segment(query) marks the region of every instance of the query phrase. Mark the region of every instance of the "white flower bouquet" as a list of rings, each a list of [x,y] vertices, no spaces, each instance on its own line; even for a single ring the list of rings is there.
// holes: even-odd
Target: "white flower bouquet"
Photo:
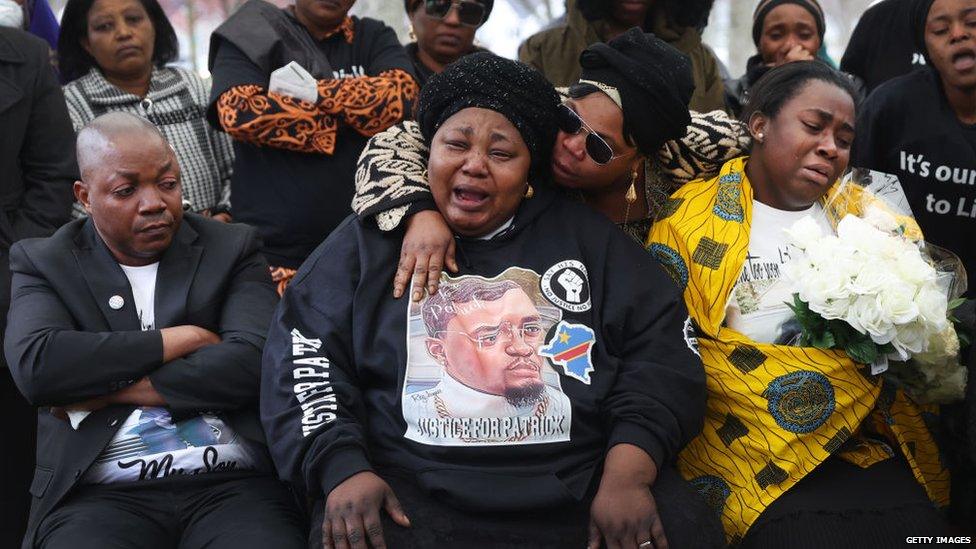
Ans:
[[[820,224],[810,217],[802,219],[787,230],[796,252],[784,267],[784,277],[795,290],[792,308],[800,328],[799,345],[844,350],[853,361],[871,366],[874,374],[885,372],[886,377],[905,389],[914,399],[925,402],[946,402],[963,398],[967,372],[959,361],[959,340],[952,319],[952,310],[962,300],[951,300],[950,295],[959,291],[958,267],[951,262],[936,261],[921,238],[921,234],[911,215],[899,215],[896,209],[863,186],[843,187],[858,184],[848,179],[832,195],[832,202],[824,209],[836,230],[836,234],[823,234]]]

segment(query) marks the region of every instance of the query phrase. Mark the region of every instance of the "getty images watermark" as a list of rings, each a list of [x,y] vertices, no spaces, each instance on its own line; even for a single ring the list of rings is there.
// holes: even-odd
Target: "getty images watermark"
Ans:
[[[958,536],[954,537],[946,536],[915,536],[906,538],[906,543],[911,544],[972,544],[972,538],[968,536]]]

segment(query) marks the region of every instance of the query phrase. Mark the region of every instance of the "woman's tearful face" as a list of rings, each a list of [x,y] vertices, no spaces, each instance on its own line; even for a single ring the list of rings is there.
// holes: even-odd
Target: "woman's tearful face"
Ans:
[[[442,124],[432,139],[428,172],[431,189],[436,205],[453,231],[462,236],[474,237],[483,236],[498,228],[514,215],[525,193],[532,156],[519,132],[510,121],[498,112],[481,108],[466,108],[453,115]]]

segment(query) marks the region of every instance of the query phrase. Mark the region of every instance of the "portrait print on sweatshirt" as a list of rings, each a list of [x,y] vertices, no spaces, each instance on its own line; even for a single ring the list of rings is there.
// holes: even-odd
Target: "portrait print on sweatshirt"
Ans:
[[[471,275],[452,277],[443,274],[438,292],[410,305],[408,312],[407,333],[408,356],[402,398],[403,415],[407,425],[406,438],[419,443],[438,446],[486,446],[532,444],[569,441],[572,412],[569,397],[564,393],[558,369],[588,384],[592,367],[590,355],[595,339],[591,328],[562,321],[562,310],[547,297],[542,276],[528,269],[513,266],[492,279]],[[563,276],[575,298],[583,278]]]

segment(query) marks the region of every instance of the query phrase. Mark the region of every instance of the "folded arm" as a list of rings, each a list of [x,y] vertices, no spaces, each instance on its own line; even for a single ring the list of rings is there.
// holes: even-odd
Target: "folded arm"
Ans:
[[[371,136],[402,120],[406,114],[409,102],[417,96],[418,88],[412,77],[403,70],[393,69],[375,76],[317,81],[318,101],[313,103],[272,92],[259,85],[245,85],[233,87],[221,94],[216,105],[221,126],[233,139],[256,145],[329,155],[334,152],[339,124],[343,123],[363,135]]]
[[[160,331],[89,332],[78,330],[73,317],[55,291],[34,266],[21,246],[15,245],[11,250],[12,290],[8,327],[5,342],[5,354],[15,383],[31,404],[41,406],[72,404],[114,392],[145,376],[161,364],[163,357],[163,343]]]

